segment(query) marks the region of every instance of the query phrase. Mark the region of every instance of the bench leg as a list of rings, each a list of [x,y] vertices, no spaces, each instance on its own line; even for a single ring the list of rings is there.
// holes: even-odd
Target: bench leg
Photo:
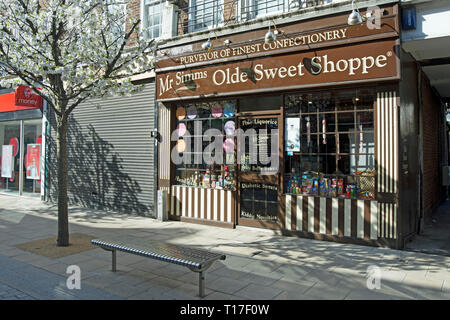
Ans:
[[[115,272],[116,272],[116,250],[112,250],[112,271]]]
[[[203,273],[204,272],[199,272],[199,297],[204,297],[205,293],[204,281],[205,279]]]

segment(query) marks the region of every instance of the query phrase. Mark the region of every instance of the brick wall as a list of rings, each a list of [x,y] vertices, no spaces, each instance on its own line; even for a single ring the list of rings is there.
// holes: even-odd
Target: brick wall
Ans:
[[[441,196],[440,193],[441,189],[440,172],[440,157],[439,153],[440,135],[440,105],[433,95],[429,82],[424,74],[422,84],[422,103],[423,109],[422,114],[423,136],[423,190],[424,212],[425,217],[430,214],[437,204],[439,204]]]
[[[135,18],[136,19],[140,19],[140,0],[132,0],[128,5],[127,10],[131,12],[131,17]],[[130,30],[131,26],[127,21],[126,28],[127,33]],[[134,42],[132,39],[130,42],[131,47],[134,43]],[[136,34],[135,34],[131,36],[133,37],[131,38],[136,37]],[[137,30],[139,31],[139,25]]]

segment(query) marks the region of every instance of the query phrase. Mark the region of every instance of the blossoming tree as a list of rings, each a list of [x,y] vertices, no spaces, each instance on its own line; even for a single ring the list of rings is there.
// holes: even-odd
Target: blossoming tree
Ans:
[[[67,144],[66,137],[70,113],[80,104],[91,97],[131,94],[143,87],[132,84],[131,76],[147,72],[153,68],[155,44],[147,39],[140,33],[139,20],[132,16],[128,0],[0,0],[0,67],[4,73],[0,81],[0,87],[14,87],[21,84],[31,87],[35,93],[43,97],[55,114],[57,130],[58,214],[58,229],[57,246],[69,246],[68,200],[67,191]]]

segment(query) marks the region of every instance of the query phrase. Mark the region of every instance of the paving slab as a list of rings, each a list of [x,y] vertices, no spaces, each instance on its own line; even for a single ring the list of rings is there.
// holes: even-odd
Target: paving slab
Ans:
[[[250,284],[250,283],[251,282],[246,279],[237,280],[228,278],[226,277],[218,277],[216,278],[206,279],[206,287],[212,290],[223,293],[228,294],[233,294]]]
[[[4,285],[14,289],[34,299],[58,299],[67,300],[115,299],[119,299],[119,297],[97,289],[88,285],[82,285],[80,290],[75,289],[71,291],[67,286],[67,278],[63,276],[50,272],[10,258],[0,254],[0,264],[2,267],[2,271],[0,274],[0,285]]]
[[[133,235],[142,239],[167,241],[173,243],[180,243],[227,254],[227,260],[217,262],[205,273],[207,293],[206,299],[360,299],[445,299],[449,291],[450,258],[431,254],[319,241],[292,237],[282,236],[275,232],[241,227],[229,229],[171,221],[160,223],[153,219],[138,216],[80,208],[71,206],[70,231],[89,234],[99,238],[112,234]],[[199,299],[195,295],[198,289],[198,275],[184,267],[125,253],[118,253],[118,272],[111,272],[111,253],[98,248],[58,259],[51,259],[27,253],[14,247],[15,244],[27,242],[31,239],[54,236],[57,224],[56,207],[31,199],[20,198],[20,201],[5,201],[5,196],[0,195],[0,254],[15,263],[28,266],[57,277],[56,296],[66,299],[78,299],[82,297],[64,291],[67,266],[74,264],[81,267],[82,288],[95,288],[99,293],[117,298],[136,299]],[[4,297],[22,299],[21,293],[37,299],[51,296],[48,289],[43,295],[36,291],[38,283],[36,271],[22,275],[21,268],[12,268],[24,292],[11,284],[0,282],[0,294],[5,291]],[[379,266],[382,272],[381,289],[373,292],[367,289],[367,268],[371,265]],[[13,289],[1,291],[2,284]],[[30,288],[25,288],[22,283],[28,283]],[[17,294],[11,290],[19,290]]]
[[[243,298],[254,300],[266,300],[275,298],[278,295],[283,291],[279,289],[269,286],[264,286],[251,283],[235,293],[236,296],[239,296]]]
[[[336,286],[330,286],[325,283],[316,283],[316,284],[304,292],[305,298],[317,300],[343,300],[351,292],[351,288],[342,285]]]

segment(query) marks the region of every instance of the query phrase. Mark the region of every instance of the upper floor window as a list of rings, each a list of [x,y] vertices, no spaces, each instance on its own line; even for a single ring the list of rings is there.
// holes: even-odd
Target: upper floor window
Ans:
[[[163,0],[144,0],[143,7],[143,15],[142,20],[144,29],[149,39],[155,39],[161,36],[162,26],[162,22]]]
[[[106,17],[106,23],[110,25],[111,30],[115,34],[119,36],[123,36],[125,32],[126,28],[126,24],[125,20],[126,14],[126,5],[121,3],[117,3],[109,1],[105,1]]]
[[[247,20],[262,16],[268,15],[280,12],[287,11],[286,8],[288,4],[288,0],[241,0],[241,20]]]
[[[178,12],[178,33],[186,33],[210,29],[220,26],[264,17],[306,8],[324,5],[337,0],[185,0],[181,2],[181,6]]]
[[[189,20],[188,31],[191,32],[203,30],[215,27],[222,23],[223,23],[223,0],[190,0],[189,11]]]

